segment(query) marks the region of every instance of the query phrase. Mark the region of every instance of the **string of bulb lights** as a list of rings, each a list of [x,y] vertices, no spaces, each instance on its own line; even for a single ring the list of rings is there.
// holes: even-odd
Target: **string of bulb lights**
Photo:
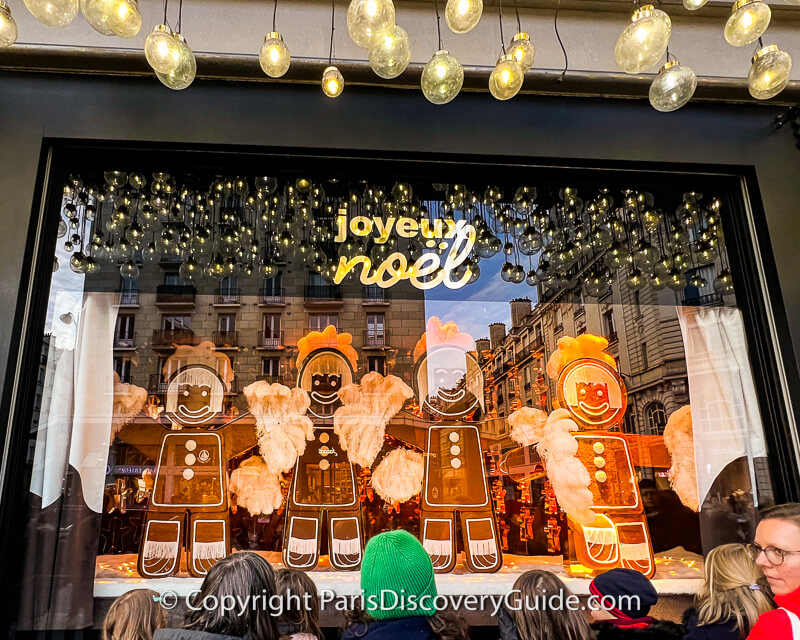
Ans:
[[[561,291],[602,299],[617,279],[634,292],[645,288],[682,290],[688,285],[702,291],[711,285],[718,296],[733,294],[733,282],[724,247],[719,199],[688,191],[674,210],[658,208],[653,194],[637,189],[601,190],[584,203],[575,187],[537,189],[534,185],[481,186],[461,184],[396,182],[390,189],[365,180],[258,177],[203,178],[154,173],[150,179],[138,172],[107,171],[98,187],[74,175],[64,187],[58,231],[72,271],[90,275],[105,269],[118,269],[123,279],[137,279],[142,268],[162,262],[176,264],[180,278],[190,283],[238,276],[275,277],[281,264],[296,261],[333,284],[341,261],[368,255],[371,273],[398,251],[415,263],[431,253],[448,254],[454,241],[428,242],[418,234],[356,233],[350,223],[371,218],[407,217],[418,222],[419,228],[436,229],[436,222],[469,223],[476,231],[470,254],[452,270],[453,278],[472,284],[481,277],[481,262],[500,254],[505,258],[499,272],[505,282],[542,288],[545,294]],[[349,272],[346,281],[356,280],[355,272]],[[430,270],[422,279],[438,277]],[[52,269],[60,268],[57,256]]]
[[[634,0],[635,9],[615,45],[615,62],[627,74],[641,74],[655,69],[664,61],[650,87],[648,100],[656,110],[665,112],[677,110],[691,100],[697,87],[697,76],[691,68],[680,63],[668,50],[672,24],[667,12],[650,4],[641,6]],[[762,39],[771,21],[771,10],[764,0],[736,0],[724,28],[724,39],[734,47],[756,45],[748,75],[748,87],[753,99],[764,100],[776,96],[789,84],[792,57],[775,44],[764,45]],[[351,0],[347,13],[347,29],[352,42],[367,51],[369,66],[381,78],[392,79],[402,74],[409,65],[411,54],[408,32],[395,23],[396,14],[393,0]],[[137,0],[23,0],[30,14],[49,27],[64,27],[70,24],[79,12],[96,31],[107,36],[130,38],[139,33],[143,24]],[[163,84],[173,90],[183,90],[194,82],[197,69],[195,57],[181,31],[183,2],[179,0],[178,20],[174,28],[168,22],[168,0],[164,0],[164,21],[155,26],[146,39],[144,51],[148,63]],[[488,80],[489,91],[497,100],[507,100],[517,95],[523,85],[525,73],[534,66],[535,49],[529,34],[524,31],[515,5],[517,32],[506,47],[501,0],[498,6],[500,54]],[[464,66],[443,46],[439,0],[434,0],[438,47],[423,69],[420,83],[423,94],[432,103],[442,105],[451,102],[463,88]],[[272,26],[259,53],[259,63],[264,73],[271,78],[281,78],[291,66],[291,53],[276,26],[277,0],[273,0]],[[453,34],[464,34],[473,31],[483,16],[483,0],[447,0],[444,10],[445,23]],[[335,23],[335,5],[332,0],[330,54],[320,85],[326,97],[337,98],[344,90],[344,78],[333,62]],[[17,41],[18,29],[6,0],[0,0],[0,47],[12,46]],[[682,0],[686,9],[696,11],[704,6],[708,0]],[[554,17],[555,28],[565,59],[564,77],[568,67],[566,51],[558,33],[558,4]],[[787,0],[793,4],[800,4],[800,0]]]

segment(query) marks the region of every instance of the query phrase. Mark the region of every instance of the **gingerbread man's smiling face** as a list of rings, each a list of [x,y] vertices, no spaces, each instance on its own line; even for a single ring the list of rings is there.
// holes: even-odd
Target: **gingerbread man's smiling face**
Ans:
[[[559,405],[568,409],[578,424],[588,428],[609,428],[621,421],[627,404],[626,392],[622,380],[617,372],[603,361],[583,357],[566,365],[559,375],[557,389]]]
[[[203,365],[191,365],[178,371],[170,381],[167,392],[166,411],[172,421],[184,426],[200,426],[214,419],[223,409],[224,384],[216,372],[212,369]]]

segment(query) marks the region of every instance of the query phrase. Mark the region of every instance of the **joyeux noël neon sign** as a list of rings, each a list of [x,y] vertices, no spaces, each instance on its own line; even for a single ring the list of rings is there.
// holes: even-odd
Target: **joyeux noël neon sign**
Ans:
[[[339,214],[336,219],[336,235],[333,241],[340,243],[346,241],[348,229],[355,236],[368,236],[376,233],[374,240],[377,244],[386,244],[393,231],[398,237],[411,238],[419,235],[424,239],[426,247],[430,249],[445,241],[451,242],[443,263],[440,255],[435,252],[425,252],[410,265],[407,255],[399,252],[390,253],[371,274],[372,262],[368,256],[360,255],[350,258],[340,257],[334,280],[338,285],[347,274],[361,265],[360,282],[365,285],[375,284],[383,288],[389,288],[401,280],[408,280],[415,287],[422,290],[431,289],[441,284],[451,289],[458,289],[466,285],[472,276],[472,272],[469,268],[455,280],[452,272],[467,259],[475,244],[476,228],[465,220],[418,219],[391,216],[385,219],[379,217],[355,216],[348,221],[347,215]]]

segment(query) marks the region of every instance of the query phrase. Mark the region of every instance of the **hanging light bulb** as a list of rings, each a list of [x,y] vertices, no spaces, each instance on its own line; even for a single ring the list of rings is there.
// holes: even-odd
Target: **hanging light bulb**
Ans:
[[[18,34],[18,29],[16,23],[11,14],[10,9],[4,0],[0,0],[0,47],[8,47],[12,45],[16,42]]]
[[[764,33],[769,25],[771,18],[771,10],[767,4],[758,0],[737,0],[732,7],[732,12],[727,21],[724,30],[724,36],[726,41],[733,46],[742,46],[756,42]]]
[[[481,18],[483,10],[483,0],[448,0],[445,10],[445,16],[448,27],[455,33],[459,34],[463,34],[468,32],[475,28]]]
[[[166,24],[160,24],[155,26],[153,30],[148,36],[145,42],[144,50],[147,61],[153,70],[163,74],[168,74],[174,71],[180,63],[181,57],[181,49],[173,35],[172,31]]]
[[[683,4],[684,8],[688,10],[693,11],[697,10],[703,7],[707,2],[707,0],[683,0]]]
[[[661,69],[651,85],[649,92],[649,100],[654,109],[663,112],[668,112],[676,110],[685,105],[693,97],[697,84],[697,78],[692,68],[681,66],[677,61],[673,60],[667,62]]]
[[[369,63],[374,72],[380,77],[388,79],[394,78],[403,73],[409,64],[411,57],[409,37],[407,32],[403,28],[396,25],[389,25],[376,33],[369,51]]]
[[[281,77],[288,71],[291,60],[290,53],[281,36],[276,30],[267,34],[259,54],[259,61],[262,69],[266,75],[275,78]]]
[[[756,99],[763,100],[771,98],[779,94],[788,85],[792,64],[791,56],[774,45],[770,45],[761,49],[753,56],[748,78],[749,93]]]
[[[512,54],[504,54],[499,59],[496,66],[492,72],[489,79],[489,90],[493,97],[499,100],[507,100],[514,97],[519,91],[522,86],[524,78],[524,72]]]
[[[342,94],[344,86],[344,78],[336,66],[329,66],[324,70],[321,83],[324,94],[331,98],[335,98]]]
[[[431,102],[438,105],[446,104],[455,98],[463,87],[464,73],[463,68],[459,61],[446,50],[438,50],[424,68],[421,77],[421,87],[424,95]]]
[[[130,38],[138,34],[142,24],[142,20],[137,0],[80,0],[81,10],[86,20],[95,30],[104,35]]]
[[[615,51],[615,59],[619,68],[627,73],[640,73],[653,68],[664,55],[668,44],[671,32],[671,20],[666,13],[648,4],[635,10],[631,17],[631,23],[623,31],[616,44]]]
[[[167,87],[174,90],[182,90],[191,85],[195,78],[196,74],[196,62],[194,54],[181,34],[176,32],[174,38],[180,51],[179,64],[173,71],[166,73],[155,72],[158,79]]]
[[[38,20],[44,24],[51,27],[63,27],[69,25],[74,19],[77,14],[79,7],[79,0],[24,0],[25,5],[31,14]]]
[[[370,48],[375,34],[379,31],[394,24],[395,18],[395,8],[392,0],[351,0],[348,8],[347,19],[347,28],[353,42],[358,46],[364,48]]]
[[[534,61],[535,51],[533,44],[531,43],[529,34],[524,32],[520,32],[513,37],[510,45],[507,51],[521,67],[523,73],[527,72],[533,65]]]

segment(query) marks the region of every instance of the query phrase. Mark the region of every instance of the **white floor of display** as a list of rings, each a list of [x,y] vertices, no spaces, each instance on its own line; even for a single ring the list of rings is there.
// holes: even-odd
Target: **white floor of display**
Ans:
[[[444,595],[478,594],[501,595],[509,591],[520,574],[533,569],[546,569],[558,574],[576,595],[588,595],[590,579],[570,577],[565,574],[560,556],[519,556],[505,554],[503,568],[495,574],[473,574],[465,568],[462,559],[452,573],[436,575],[437,590]],[[178,596],[184,596],[198,589],[202,581],[184,572],[177,576],[157,579],[140,578],[136,571],[136,554],[97,556],[94,592],[95,598],[114,598],[134,588],[148,588],[161,592],[172,591]],[[657,571],[652,583],[660,594],[694,594],[703,582],[703,557],[686,551],[681,547],[656,555]],[[319,565],[310,575],[320,590],[329,590],[338,596],[350,596],[359,594],[360,573],[333,571],[324,555]],[[276,568],[282,566],[280,552],[259,552]]]

